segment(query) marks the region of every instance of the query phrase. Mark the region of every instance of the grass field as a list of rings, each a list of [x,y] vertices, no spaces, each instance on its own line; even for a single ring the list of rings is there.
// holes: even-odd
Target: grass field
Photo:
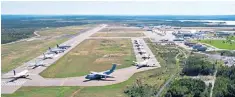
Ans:
[[[132,44],[130,39],[87,39],[77,46],[71,51],[65,55],[59,60],[54,64],[53,64],[48,68],[40,74],[44,77],[60,77],[58,78],[65,77],[69,77],[86,75],[87,74],[91,71],[103,71],[108,69],[112,67],[112,63],[122,64],[117,66],[117,68],[122,68],[131,66],[133,60],[134,61],[135,60],[135,56],[132,48]]]
[[[208,44],[220,49],[226,49],[231,50],[235,50],[235,42],[231,43],[232,44],[225,42],[227,40],[199,40],[201,41],[197,41],[199,42]]]
[[[1,65],[2,63],[1,68],[2,66],[1,72],[6,72],[15,68],[32,59],[40,55],[47,50],[49,46],[52,47],[53,47],[57,44],[59,44],[69,39],[67,38],[69,37],[62,37],[58,38],[57,36],[59,36],[63,34],[65,34],[70,35],[75,33],[67,32],[65,30],[61,28],[55,28],[53,28],[58,30],[56,31],[60,31],[62,32],[58,33],[52,30],[54,29],[49,30],[45,30],[43,35],[47,35],[46,38],[39,39],[28,41],[23,41],[15,43],[3,45],[1,45],[1,58]],[[82,27],[78,26],[80,30],[80,28]],[[73,30],[76,31],[80,31],[78,30]],[[67,29],[67,27],[64,28]],[[39,32],[40,34],[42,33],[40,32]],[[55,34],[56,33],[58,34]]]
[[[51,47],[56,45],[57,43],[61,43],[67,40],[67,38],[62,38],[54,40],[56,39],[37,40],[25,42],[20,42],[12,44],[2,46],[1,63],[2,64],[1,67],[2,72],[6,72],[15,68],[32,59],[40,55],[47,50],[49,46]]]
[[[135,27],[107,27],[103,29],[98,32],[133,32],[140,31],[144,31],[146,30],[142,29]]]
[[[110,33],[104,32],[98,32],[100,33],[96,33],[90,36],[93,37],[138,37],[145,36],[144,33],[140,32],[108,32]]]
[[[42,36],[56,36],[66,34],[71,34],[69,35],[74,34],[75,34],[82,30],[88,29],[94,26],[95,25],[84,25],[80,26],[71,26],[63,27],[53,28],[49,28],[43,29],[37,33],[40,34]]]
[[[23,87],[18,90],[13,94],[9,94],[1,95],[1,97],[73,97],[74,94],[75,96],[77,92],[78,93],[80,89],[80,87]]]
[[[28,97],[28,95],[34,95],[34,97],[45,97],[44,95],[47,95],[46,97],[51,97],[55,95],[55,93],[60,92],[59,88],[60,89],[67,95],[59,95],[55,97],[128,97],[126,96],[128,95],[124,94],[124,90],[129,86],[131,86],[136,83],[136,79],[140,79],[142,80],[144,84],[148,84],[154,86],[155,86],[156,90],[157,90],[163,85],[166,80],[168,80],[171,75],[176,73],[177,71],[178,66],[175,65],[176,61],[175,62],[175,58],[178,54],[178,51],[175,49],[169,46],[157,46],[153,44],[149,43],[148,44],[149,46],[152,51],[160,63],[161,64],[161,68],[140,72],[135,74],[128,80],[124,82],[117,84],[105,86],[89,87],[72,87],[69,89],[63,89],[69,87],[46,87],[48,88],[42,87],[23,87],[20,89],[15,93],[11,95],[1,95],[4,97],[16,97],[14,96],[23,97]],[[21,92],[25,90],[31,91],[29,92]],[[47,91],[53,91],[51,92],[45,92]],[[43,95],[41,93],[45,94]],[[55,90],[58,89],[57,91]]]

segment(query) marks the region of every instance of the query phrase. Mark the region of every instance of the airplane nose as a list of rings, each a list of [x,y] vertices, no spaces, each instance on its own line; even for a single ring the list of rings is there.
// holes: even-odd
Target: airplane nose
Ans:
[[[85,79],[89,79],[89,78],[88,74],[85,78]]]

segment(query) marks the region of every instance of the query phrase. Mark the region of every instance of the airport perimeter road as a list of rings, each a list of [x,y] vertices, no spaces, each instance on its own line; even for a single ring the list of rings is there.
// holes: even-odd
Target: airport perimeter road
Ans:
[[[28,81],[39,80],[36,82],[40,82],[40,79],[44,79],[42,77],[38,75],[41,72],[47,68],[48,67],[38,67],[38,68],[31,70],[29,70],[29,78],[33,79],[32,80],[24,79],[20,79],[13,82],[6,82],[10,80],[11,79],[5,79],[3,78],[8,78],[14,76],[12,71],[9,71],[9,72],[2,75],[1,87],[2,91],[1,89],[2,94],[6,94],[15,92],[18,89],[25,83]],[[49,66],[55,62],[61,57],[71,50],[72,49],[77,45],[90,36],[100,30],[106,27],[108,25],[102,24],[95,28],[87,31],[75,37],[74,37],[60,45],[70,45],[72,46],[63,53],[60,53],[54,56],[53,59],[47,60],[42,61],[48,65],[46,66]],[[29,68],[27,68],[29,64],[30,63],[35,63],[35,61],[40,60],[43,56],[42,54],[34,59],[20,66],[13,70],[16,70],[16,73],[18,73]]]

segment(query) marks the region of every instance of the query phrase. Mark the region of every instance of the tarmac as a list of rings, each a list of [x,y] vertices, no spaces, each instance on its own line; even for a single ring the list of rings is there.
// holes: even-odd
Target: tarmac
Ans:
[[[89,37],[93,34],[106,27],[108,25],[102,24],[95,28],[85,32],[63,43],[62,45],[70,45],[72,46],[63,53],[60,53],[54,56],[53,59],[44,60],[44,63],[47,63],[47,67],[39,67],[35,69],[30,70],[29,75],[30,73],[29,78],[32,80],[24,79],[19,79],[13,82],[6,82],[10,80],[8,79],[2,79],[1,86],[2,91],[1,89],[2,94],[9,94],[13,93],[21,87],[24,86],[102,86],[116,84],[128,80],[134,73],[152,69],[161,67],[160,65],[147,45],[144,41],[143,38],[147,38],[145,37],[130,37],[133,43],[135,39],[139,39],[143,47],[146,51],[151,56],[148,63],[149,65],[153,65],[153,63],[155,67],[145,67],[138,69],[136,68],[138,67],[133,66],[126,68],[115,70],[115,72],[111,74],[115,78],[108,78],[105,80],[92,80],[90,81],[85,79],[85,76],[76,77],[58,78],[44,78],[39,75],[39,73],[46,69],[49,66],[55,62],[60,58],[71,50],[84,40],[92,37]],[[38,60],[44,56],[42,54],[34,59],[22,65],[15,69],[17,73],[22,71],[26,69],[29,64],[35,62],[35,60]],[[133,44],[134,54],[135,52],[137,62],[143,61],[135,46]],[[2,78],[5,78],[13,76],[13,72],[9,70],[9,72],[2,75]],[[109,38],[107,37],[101,37],[104,38]],[[118,38],[122,38],[124,37],[120,37]]]

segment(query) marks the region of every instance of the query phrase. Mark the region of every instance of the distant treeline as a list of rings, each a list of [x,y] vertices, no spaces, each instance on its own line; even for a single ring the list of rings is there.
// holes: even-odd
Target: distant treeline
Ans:
[[[192,21],[181,22],[176,20],[231,20],[235,20],[235,15],[231,15],[211,16],[186,16],[174,15],[170,16],[166,15],[158,16],[116,16],[92,15],[60,15],[62,16],[56,15],[1,15],[2,17],[2,21],[1,19],[2,25],[2,31],[1,36],[2,34],[2,40],[1,40],[3,44],[21,39],[30,37],[32,36],[34,31],[45,27],[59,27],[75,25],[79,25],[91,23],[124,23],[130,25],[128,26],[147,25],[153,25],[151,26],[162,25],[180,26],[187,27],[218,27],[227,26],[235,27],[235,25],[209,25],[203,24],[207,22],[190,22]],[[164,21],[166,20],[173,20],[171,21]]]
[[[2,34],[1,39],[2,37],[1,43],[3,44],[15,41],[33,36],[33,32],[42,28],[49,27],[60,27],[67,26],[78,25],[89,24],[86,22],[78,22],[80,21],[74,22],[58,22],[54,20],[45,20],[47,21],[35,19],[29,18],[30,19],[23,17],[25,18],[16,18],[8,19],[10,18],[2,19],[1,23],[2,21],[1,36]]]

